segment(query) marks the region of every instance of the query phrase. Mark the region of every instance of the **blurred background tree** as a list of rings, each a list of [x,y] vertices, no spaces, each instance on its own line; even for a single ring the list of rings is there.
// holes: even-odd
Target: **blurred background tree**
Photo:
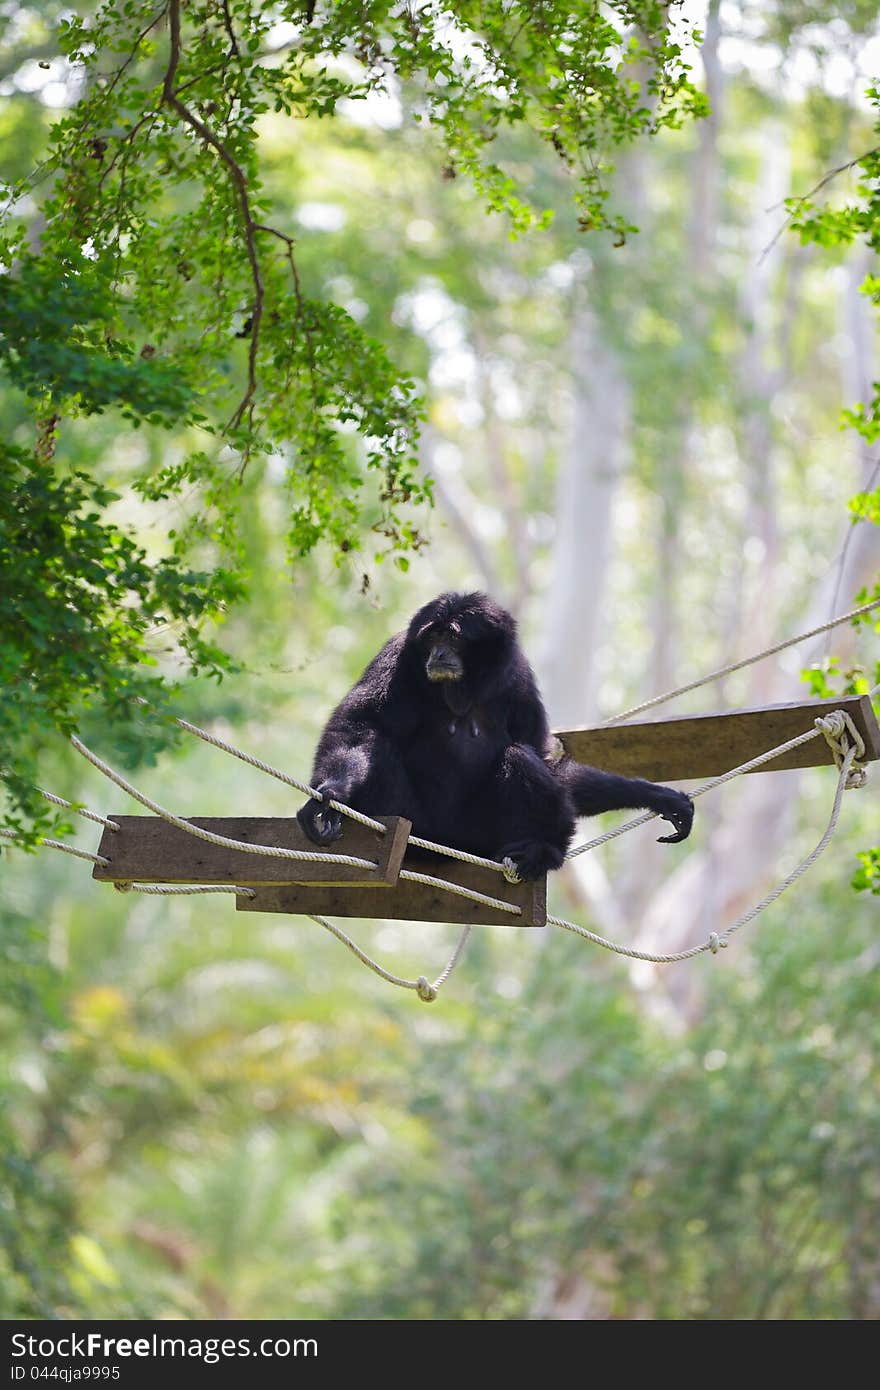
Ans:
[[[0,1315],[660,1318],[876,1317],[880,1311],[876,1153],[880,1132],[876,896],[851,891],[857,852],[876,835],[870,788],[848,799],[836,849],[724,956],[661,970],[601,960],[575,939],[484,930],[434,1010],[387,990],[307,922],[236,914],[224,900],[132,900],[98,892],[65,856],[2,855],[3,1188],[0,1192]],[[366,508],[347,550],[316,549],[286,570],[288,455],[254,451],[240,485],[231,537],[189,532],[201,572],[223,569],[248,585],[222,627],[235,679],[187,676],[171,653],[186,615],[144,622],[144,648],[176,682],[174,709],[301,773],[327,712],[386,636],[439,588],[488,587],[516,611],[557,724],[587,722],[829,616],[877,583],[880,536],[869,500],[879,483],[871,430],[840,432],[841,408],[871,410],[876,369],[870,219],[836,237],[798,199],[875,142],[869,87],[880,57],[874,6],[710,4],[693,59],[712,107],[708,118],[622,150],[602,215],[613,230],[585,233],[565,158],[521,129],[494,130],[490,157],[515,185],[519,220],[553,222],[519,238],[413,116],[425,99],[414,78],[337,107],[334,121],[258,116],[263,215],[295,238],[297,270],[314,300],[338,305],[424,399],[419,476],[432,475],[437,506],[418,515],[419,545],[406,571],[362,539],[379,517]],[[828,808],[829,773],[753,777],[702,804],[694,837],[676,858],[631,835],[557,876],[553,893],[578,919],[649,949],[673,950],[730,921],[814,838]],[[61,425],[55,462],[62,477],[79,468],[122,497],[104,515],[149,556],[168,554],[165,536],[190,525],[202,480],[187,476],[182,494],[132,501],[131,486],[189,458],[201,424],[128,430],[107,412]],[[16,215],[39,251],[43,195],[17,192],[46,149],[48,123],[75,95],[48,12],[11,4],[3,11],[0,175],[17,196]],[[146,790],[185,813],[291,813],[283,788],[197,744],[138,774]],[[804,665],[820,689],[877,681],[876,628],[868,623],[731,679],[710,697],[713,708],[796,697]],[[45,785],[107,811],[127,809],[66,755],[35,708],[25,722]],[[372,948],[417,973],[444,957],[451,928],[383,923],[358,928]],[[85,726],[108,755],[152,762],[165,734],[144,718],[121,728],[99,710]],[[845,170],[809,202],[870,208],[870,168]],[[20,392],[0,384],[7,444],[33,449],[33,417]],[[229,391],[246,379],[249,339],[240,339]],[[168,216],[190,217],[195,202],[165,191]]]

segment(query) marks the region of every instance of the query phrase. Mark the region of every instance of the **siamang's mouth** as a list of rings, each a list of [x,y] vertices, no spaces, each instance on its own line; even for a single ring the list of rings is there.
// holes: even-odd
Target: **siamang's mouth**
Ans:
[[[433,683],[442,682],[456,682],[464,676],[464,663],[456,641],[441,639],[432,642],[426,654],[425,669],[428,680]]]

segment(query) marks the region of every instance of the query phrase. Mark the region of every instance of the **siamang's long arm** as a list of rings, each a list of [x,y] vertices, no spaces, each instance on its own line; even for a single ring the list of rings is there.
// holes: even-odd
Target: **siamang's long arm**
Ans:
[[[377,727],[363,721],[342,718],[331,722],[325,730],[316,753],[313,771],[313,785],[315,789],[340,801],[346,801],[363,785],[370,771],[374,750],[379,738]]]
[[[399,636],[390,640],[369,664],[359,680],[334,710],[323,731],[315,754],[311,784],[320,797],[310,799],[297,815],[304,832],[316,843],[328,843],[340,837],[343,817],[327,805],[330,800],[351,804],[356,801],[374,769],[383,758],[383,708],[387,706],[388,694],[398,659],[401,642]]]
[[[683,792],[639,778],[629,778],[578,764],[567,757],[558,764],[558,774],[568,788],[578,816],[592,816],[605,811],[623,809],[645,809],[653,811],[670,822],[676,832],[672,836],[660,837],[662,843],[675,843],[688,837],[694,817],[694,802]]]
[[[315,756],[311,784],[319,796],[309,800],[298,813],[300,825],[314,842],[328,843],[339,837],[342,827],[342,815],[327,804],[332,800],[351,804],[369,775],[375,756],[375,749],[381,735],[375,724],[346,717],[341,707],[325,728]]]
[[[347,803],[370,815],[395,813],[413,819],[416,800],[400,754],[401,742],[411,736],[417,716],[416,702],[407,697],[407,677],[402,668],[405,634],[400,633],[390,639],[368,665],[363,674],[330,716],[316,750],[311,784],[320,797],[310,799],[297,815],[301,826],[315,843],[330,843],[341,834],[342,816],[326,804],[331,800]]]
[[[523,744],[532,748],[543,757],[547,755],[552,741],[546,711],[538,689],[533,672],[521,653],[510,674],[508,687],[505,691],[505,702],[507,710],[507,730],[511,744]]]

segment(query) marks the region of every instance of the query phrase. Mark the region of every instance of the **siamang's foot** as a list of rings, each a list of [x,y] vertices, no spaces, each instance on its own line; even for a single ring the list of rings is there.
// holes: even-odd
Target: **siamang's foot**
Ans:
[[[304,833],[317,845],[327,845],[339,838],[342,833],[342,814],[329,806],[330,800],[342,800],[341,792],[329,784],[323,784],[316,789],[320,795],[320,799],[312,798],[297,812],[297,819]]]
[[[502,860],[509,858],[513,861],[521,879],[528,880],[538,879],[546,873],[560,868],[564,861],[564,852],[556,845],[538,841],[517,841],[504,846],[497,857]]]
[[[659,843],[677,843],[687,838],[691,831],[694,815],[694,803],[688,795],[673,789],[664,787],[659,789],[659,794],[651,808],[672,825],[676,833],[658,838]]]

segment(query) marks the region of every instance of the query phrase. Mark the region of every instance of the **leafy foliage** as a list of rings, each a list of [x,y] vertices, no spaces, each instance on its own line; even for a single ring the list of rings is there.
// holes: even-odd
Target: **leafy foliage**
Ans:
[[[868,521],[880,526],[880,487],[870,492],[865,491],[857,494],[850,501],[850,510],[854,521]]]
[[[99,413],[111,406],[118,406],[124,419],[170,425],[186,415],[193,395],[171,363],[153,359],[153,353],[136,354],[132,342],[113,336],[114,307],[105,267],[69,253],[65,267],[51,267],[39,259],[19,257],[16,276],[8,273],[0,281],[0,359],[11,382],[42,402],[63,401],[85,415]]]
[[[15,446],[0,446],[4,485],[0,493],[0,594],[5,619],[0,634],[0,680],[5,696],[0,708],[0,763],[19,804],[43,821],[28,787],[35,780],[37,756],[49,729],[72,733],[88,710],[99,707],[108,723],[130,720],[138,697],[161,703],[161,683],[147,639],[152,630],[180,623],[179,641],[193,670],[219,674],[227,658],[200,633],[205,616],[218,614],[240,594],[240,586],[230,570],[204,572],[187,569],[176,554],[152,560],[128,533],[103,517],[116,496],[82,471],[63,475],[51,459],[40,460]]]
[[[869,1316],[858,1275],[877,1260],[869,1232],[879,1201],[870,1156],[880,1118],[875,1092],[865,1093],[877,1068],[876,973],[850,944],[829,945],[827,903],[808,914],[786,941],[777,932],[757,947],[754,968],[724,981],[713,975],[705,1015],[684,1033],[665,1040],[600,971],[589,983],[539,968],[520,1000],[472,1018],[467,1040],[431,1041],[417,1057],[418,1094],[411,1127],[377,1148],[351,1192],[339,1193],[326,1224],[340,1287],[333,1314],[349,1317],[521,1318],[560,1315],[593,1318],[716,1319]],[[871,929],[864,913],[860,941],[866,946]]]
[[[340,561],[362,547],[364,532],[403,569],[426,541],[411,509],[431,502],[432,486],[415,461],[422,411],[416,380],[393,361],[383,343],[303,273],[295,234],[276,222],[263,185],[260,146],[266,119],[321,120],[366,100],[407,98],[416,121],[438,132],[438,178],[466,173],[517,232],[547,222],[491,151],[502,128],[523,126],[537,133],[577,175],[573,188],[582,225],[626,234],[622,220],[607,211],[602,152],[703,110],[670,24],[670,7],[648,0],[593,4],[410,6],[378,0],[320,4],[261,0],[129,0],[57,16],[58,41],[79,98],[54,126],[37,175],[13,178],[0,224],[0,369],[29,402],[32,452],[23,428],[3,452],[7,473],[0,576],[7,609],[1,660],[14,692],[0,721],[0,763],[16,770],[8,785],[21,806],[37,747],[52,729],[69,730],[90,704],[121,717],[136,693],[158,694],[163,678],[145,641],[149,629],[179,630],[178,655],[192,671],[220,671],[224,661],[203,630],[247,590],[237,545],[243,478],[258,463],[286,468],[289,548],[300,559],[327,540]],[[188,516],[155,555],[119,525],[102,519],[115,496],[83,466],[65,471],[65,433],[107,412],[121,426],[175,432],[175,447],[132,482],[143,500],[186,505]],[[36,234],[27,232],[28,211],[45,190]]]
[[[858,891],[869,890],[875,894],[880,894],[880,848],[866,851],[858,855],[860,866],[853,879],[853,887]]]
[[[880,250],[880,143],[849,163],[826,174],[810,195],[788,199],[787,206],[792,223],[803,243],[812,243],[825,248],[848,246],[857,241],[863,241],[874,251]],[[843,412],[845,421],[859,431],[869,444],[874,444],[880,437],[880,394],[869,402],[857,404]],[[849,169],[856,172],[855,196],[842,204],[831,201],[816,202],[816,195]],[[873,303],[880,305],[880,278],[869,274],[862,287]],[[880,89],[872,85],[866,94],[872,106],[880,112]],[[880,135],[880,114],[874,130]],[[868,512],[869,519],[877,519]]]

